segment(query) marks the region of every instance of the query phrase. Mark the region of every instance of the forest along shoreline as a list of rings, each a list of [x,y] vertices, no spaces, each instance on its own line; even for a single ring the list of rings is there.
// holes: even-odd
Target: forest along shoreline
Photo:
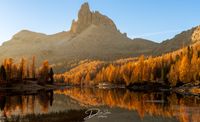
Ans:
[[[60,83],[64,83],[69,85],[86,86],[96,86],[100,88],[106,88],[106,87],[110,88],[115,87],[121,85],[129,89],[137,91],[171,91],[183,94],[187,94],[200,95],[200,43],[195,43],[195,44],[188,46],[176,51],[164,54],[160,56],[145,56],[143,55],[139,57],[123,59],[110,62],[106,61],[92,60],[81,63],[67,72],[59,74],[55,74],[54,78],[55,78],[56,82]]]
[[[175,86],[173,87],[171,86],[158,83],[149,83],[147,81],[145,85],[145,83],[143,84],[140,83],[132,84],[126,87],[130,90],[133,91],[139,91],[143,92],[141,91],[152,92],[150,91],[155,92],[173,92],[178,93],[184,95],[195,95],[200,96],[200,82],[196,82],[195,84],[189,83],[183,84],[185,85]]]
[[[159,56],[154,57],[150,56],[148,57],[140,56],[140,57],[128,60],[123,59],[122,61],[111,62],[99,61],[91,61],[81,64],[74,68],[64,73],[60,74],[54,74],[53,69],[49,64],[48,61],[44,61],[40,67],[36,68],[35,63],[35,57],[33,56],[30,65],[28,60],[22,58],[19,63],[14,63],[12,58],[5,59],[2,64],[0,68],[0,90],[19,91],[27,91],[50,90],[57,89],[65,87],[94,87],[103,89],[118,88],[125,88],[129,89],[133,91],[165,91],[176,92],[181,94],[194,95],[200,95],[200,43],[196,45],[189,46],[175,52],[170,53]]]
[[[54,83],[54,73],[52,68],[49,64],[48,61],[44,61],[40,67],[38,68],[36,68],[35,63],[35,56],[33,56],[31,65],[27,62],[29,61],[23,58],[22,58],[19,63],[14,63],[13,59],[11,58],[5,59],[3,62],[3,63],[0,68],[0,89],[1,91],[12,92],[16,92],[37,93],[37,91],[42,90],[52,90],[60,88],[59,86]]]

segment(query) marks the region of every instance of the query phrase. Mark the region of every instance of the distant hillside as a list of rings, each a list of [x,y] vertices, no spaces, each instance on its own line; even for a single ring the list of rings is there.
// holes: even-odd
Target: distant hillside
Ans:
[[[146,57],[142,56],[135,58],[123,59],[111,62],[101,61],[86,61],[73,68],[70,70],[60,74],[55,74],[55,78],[57,82],[64,82],[72,84],[83,85],[96,85],[103,82],[106,82],[114,84],[123,84],[128,86],[134,84],[144,84],[159,83],[167,85],[174,86],[187,83],[200,84],[200,42],[191,45],[170,53],[165,54],[161,56],[151,57]]]
[[[200,41],[200,26],[196,26],[198,27],[195,27],[186,31],[181,32],[181,33],[176,35],[174,38],[163,41],[153,52],[154,55],[160,55],[164,53],[170,52],[181,48],[188,45],[192,44],[198,41]]]

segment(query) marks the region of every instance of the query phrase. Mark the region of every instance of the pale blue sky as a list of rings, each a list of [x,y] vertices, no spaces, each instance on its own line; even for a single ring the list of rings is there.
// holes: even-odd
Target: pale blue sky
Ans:
[[[121,32],[126,32],[130,38],[142,37],[148,39],[159,42],[168,38],[172,38],[176,34],[184,30],[189,29],[194,26],[200,25],[200,0],[0,0],[0,44],[4,41],[9,40],[14,34],[23,29],[50,34],[57,33],[57,32],[69,30],[71,23],[72,19],[77,18],[77,14],[81,4],[88,1],[92,10],[97,10],[111,18],[115,23]]]

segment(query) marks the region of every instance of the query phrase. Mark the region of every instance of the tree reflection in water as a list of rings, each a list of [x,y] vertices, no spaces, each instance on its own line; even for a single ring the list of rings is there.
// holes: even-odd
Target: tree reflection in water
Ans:
[[[4,95],[3,96],[4,92],[1,92],[0,97],[0,103],[1,113],[1,117],[9,117],[13,115],[24,115],[38,113],[44,113],[48,112],[49,105],[50,106],[52,106],[53,98],[53,92],[52,90],[50,91],[39,91],[38,94],[20,95],[16,95],[12,94],[8,95]]]
[[[174,93],[154,92],[132,92],[128,90],[124,89],[105,89],[89,88],[85,88],[81,89],[76,87],[77,88],[72,88],[68,89],[52,91],[39,91],[38,94],[24,95],[4,95],[3,91],[0,94],[0,101],[1,117],[6,117],[8,118],[14,115],[19,116],[25,116],[29,117],[28,115],[35,116],[36,119],[39,115],[43,114],[41,117],[48,115],[47,118],[54,114],[50,113],[55,111],[50,110],[50,108],[54,108],[58,106],[52,106],[53,102],[53,96],[60,96],[59,99],[57,98],[54,103],[58,100],[57,102],[61,102],[61,99],[65,103],[64,98],[79,101],[75,105],[93,106],[97,107],[104,106],[104,105],[111,108],[116,108],[116,107],[127,110],[132,111],[136,111],[141,119],[142,120],[146,115],[154,117],[158,116],[168,118],[175,118],[181,122],[200,122],[200,101],[199,96],[186,96],[178,95]],[[65,106],[61,106],[65,111],[68,108],[63,108]],[[62,113],[63,117],[66,116],[66,113]],[[81,113],[77,116],[83,116]],[[63,104],[56,104],[59,105],[65,105]],[[54,115],[59,115],[58,113]],[[84,113],[84,111],[81,112]]]
[[[60,90],[59,90],[54,93],[59,94],[63,94],[67,95],[83,104],[97,106],[105,105],[111,107],[118,107],[123,108],[129,110],[133,110],[137,111],[138,114],[141,119],[146,115],[155,116],[159,116],[166,117],[170,118],[175,117],[181,122],[200,122],[200,100],[198,96],[184,96],[178,95],[174,93],[154,92],[155,93],[130,92],[129,90],[123,89],[102,89],[86,88],[82,89],[78,88],[70,88],[72,89]]]

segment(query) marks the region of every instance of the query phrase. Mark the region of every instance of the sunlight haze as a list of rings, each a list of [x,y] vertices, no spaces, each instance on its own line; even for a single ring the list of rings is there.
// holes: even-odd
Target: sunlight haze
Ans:
[[[0,0],[0,44],[12,38],[12,36],[21,30],[27,29],[32,31],[39,32],[47,34],[51,34],[63,31],[69,30],[71,25],[72,20],[77,18],[77,14],[80,7],[82,3],[87,2],[89,3],[91,10],[95,11],[96,10],[109,17],[114,21],[117,27],[122,33],[126,32],[129,38],[145,38],[153,41],[160,42],[166,39],[171,38],[183,30],[191,28],[200,24],[200,15],[199,17],[200,6],[199,8],[200,1],[196,0],[189,1],[189,0],[176,1],[172,0],[164,1],[156,0],[152,1],[144,0],[127,0],[122,2],[121,0],[80,0],[61,0],[57,1],[51,0],[17,0]]]

